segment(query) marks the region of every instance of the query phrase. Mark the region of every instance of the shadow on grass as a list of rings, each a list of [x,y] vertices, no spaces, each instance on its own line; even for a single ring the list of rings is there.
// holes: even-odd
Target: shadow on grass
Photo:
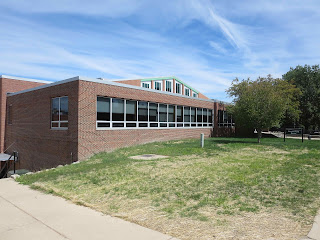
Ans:
[[[257,140],[256,139],[252,139],[251,141],[248,139],[242,141],[238,139],[233,138],[231,139],[221,139],[216,138],[212,139],[213,144],[214,143],[223,144],[227,144],[242,143],[248,143],[252,144],[253,143],[257,143]]]

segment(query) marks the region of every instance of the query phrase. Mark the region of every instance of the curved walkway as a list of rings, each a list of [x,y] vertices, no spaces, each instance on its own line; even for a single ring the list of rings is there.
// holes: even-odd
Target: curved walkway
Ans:
[[[101,239],[124,240],[130,239],[135,240],[174,240],[175,238],[169,236],[141,226],[125,221],[121,219],[105,215],[91,209],[73,204],[59,197],[42,193],[31,189],[27,186],[19,184],[12,179],[0,179],[0,236],[1,240],[12,239],[23,239],[27,240],[42,239],[52,240],[63,239],[73,239],[77,240],[86,239]]]

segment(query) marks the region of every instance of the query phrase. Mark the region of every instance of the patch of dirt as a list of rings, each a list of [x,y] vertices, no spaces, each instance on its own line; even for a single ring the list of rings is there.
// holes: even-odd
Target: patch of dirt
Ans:
[[[299,239],[307,234],[311,227],[310,225],[304,225],[294,220],[293,216],[283,211],[274,209],[271,211],[263,210],[258,213],[245,213],[241,215],[231,216],[216,214],[215,209],[203,209],[203,213],[208,217],[209,221],[204,221],[194,220],[190,218],[176,217],[167,218],[166,214],[155,210],[146,202],[134,200],[120,206],[121,211],[112,215],[138,224],[178,238],[182,240],[206,240],[210,239],[221,240],[231,239],[240,240],[246,240],[269,239],[286,240]]]

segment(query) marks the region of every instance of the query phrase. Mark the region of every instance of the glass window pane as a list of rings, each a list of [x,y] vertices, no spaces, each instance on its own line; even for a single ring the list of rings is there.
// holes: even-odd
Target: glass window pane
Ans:
[[[203,109],[203,122],[207,122],[207,109]]]
[[[155,88],[156,90],[160,90],[161,92],[162,88],[162,82],[155,82]]]
[[[124,123],[112,123],[112,127],[124,127]]]
[[[159,104],[159,121],[162,122],[167,122],[167,105],[165,104]]]
[[[137,101],[133,101],[127,100],[126,103],[126,121],[136,121],[137,119]]]
[[[197,122],[202,123],[202,108],[197,108]]]
[[[52,122],[52,127],[59,127],[59,122]]]
[[[158,104],[154,103],[149,103],[149,121],[152,122],[157,122],[158,120]]]
[[[208,122],[211,123],[212,123],[212,110],[208,110]]]
[[[111,121],[110,120],[110,99],[105,97],[97,97],[97,120]]]
[[[112,121],[124,121],[124,100],[122,99],[112,99]],[[113,125],[114,127],[114,124]]]
[[[177,82],[176,83],[176,93],[182,94],[181,93],[181,84]]]
[[[138,104],[138,120],[141,121],[148,121],[148,104],[147,102],[143,102],[139,101]]]
[[[53,98],[52,101],[52,119],[50,120],[55,121],[59,121],[59,98]]]
[[[98,123],[98,125],[96,126],[101,127],[110,127],[110,123],[106,123],[102,122],[104,123]]]
[[[228,123],[228,115],[226,111],[223,111],[223,117],[224,123]]]
[[[177,122],[183,122],[183,107],[181,106],[177,106]]]
[[[67,121],[68,119],[68,97],[61,97],[60,100],[60,120],[63,121]]]
[[[169,113],[168,117],[168,121],[171,122],[175,122],[175,106],[173,105],[169,105],[168,108],[168,115]]]
[[[195,108],[191,108],[191,122],[196,122]]]
[[[68,126],[68,122],[61,122],[60,125],[61,128],[67,128]]]
[[[166,81],[166,90],[167,92],[171,92],[172,90],[172,82],[170,81]]]
[[[190,122],[190,107],[184,107],[184,122]]]

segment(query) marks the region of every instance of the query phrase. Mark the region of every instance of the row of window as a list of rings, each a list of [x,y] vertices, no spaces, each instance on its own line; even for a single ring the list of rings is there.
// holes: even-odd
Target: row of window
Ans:
[[[218,111],[218,127],[234,127],[235,125],[234,121],[231,114],[228,114],[227,111],[219,110]]]
[[[173,80],[165,80],[165,91],[173,93]],[[179,94],[183,94],[182,91],[182,84],[177,81],[175,83],[175,93]],[[161,80],[157,81],[154,81],[154,89],[157,90],[162,91],[162,87],[163,81]],[[141,85],[142,87],[151,89],[151,81],[145,81],[141,83]],[[189,88],[185,86],[184,89],[184,95],[189,96],[191,92]],[[192,97],[198,97],[198,93],[194,92],[193,91]]]
[[[121,128],[150,127],[154,128],[163,127],[212,127],[213,112],[211,109],[172,105],[168,104],[162,104],[150,102],[113,98],[98,96],[97,99],[97,128]]]

